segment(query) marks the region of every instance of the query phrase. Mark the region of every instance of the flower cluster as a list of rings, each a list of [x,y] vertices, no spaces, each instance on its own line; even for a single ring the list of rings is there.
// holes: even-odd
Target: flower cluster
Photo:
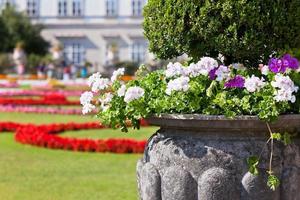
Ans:
[[[59,149],[76,151],[95,152],[101,152],[124,153],[143,153],[145,147],[146,141],[138,141],[131,139],[110,139],[102,140],[82,139],[63,137],[58,136],[58,134],[67,131],[76,130],[101,129],[105,128],[105,127],[96,123],[92,123],[76,124],[78,123],[59,124],[39,125],[25,124],[25,125],[16,123],[6,122],[0,122],[0,132],[11,132],[15,131],[15,140],[20,143],[25,144],[47,148],[54,149]]]
[[[181,91],[185,92],[188,91],[189,87],[189,80],[191,80],[187,77],[179,77],[179,78],[172,80],[168,83],[166,91],[166,94],[171,95],[172,91]]]
[[[284,101],[289,101],[293,103],[295,103],[296,99],[295,95],[293,95],[293,93],[298,91],[299,87],[297,85],[296,87],[294,83],[290,78],[290,77],[282,75],[283,74],[276,74],[275,79],[272,83],[271,83],[273,87],[277,89],[275,92],[275,97],[274,95],[275,100],[279,102]]]
[[[138,86],[127,87],[117,82],[120,76],[124,75],[125,71],[124,67],[114,71],[110,79],[106,78],[102,78],[102,76],[100,73],[96,73],[89,77],[87,83],[90,88],[91,86],[91,91],[87,91],[82,94],[80,100],[82,107],[83,105],[82,114],[86,114],[93,111],[96,107],[92,103],[94,97],[97,92],[101,92],[100,98],[98,99],[101,105],[101,111],[104,112],[110,108],[110,103],[113,99],[115,95],[123,99],[124,102],[129,103],[135,100],[137,100],[143,97],[145,92],[144,89]],[[117,95],[112,94],[114,93],[107,92],[104,90],[108,89],[112,90],[115,86],[114,85],[116,82],[118,86]]]
[[[271,71],[275,73],[284,73],[288,70],[286,69],[290,69],[294,70],[299,68],[299,61],[295,58],[288,54],[287,54],[280,58],[274,58],[270,59],[269,63],[268,63],[270,71]]]
[[[124,101],[127,103],[131,102],[131,101],[139,99],[144,96],[144,89],[140,87],[136,86],[128,88],[125,94]]]
[[[244,87],[245,81],[244,77],[243,77],[239,75],[238,75],[233,78],[229,80],[224,84],[225,88],[242,88]]]
[[[244,85],[246,89],[250,92],[254,92],[258,91],[265,86],[266,83],[264,82],[264,78],[260,78],[253,75],[250,77],[245,79],[245,81]]]
[[[190,64],[186,66],[177,62],[168,64],[165,70],[159,70],[149,73],[144,73],[145,75],[134,80],[130,81],[126,84],[116,80],[119,75],[124,73],[122,70],[116,71],[111,79],[115,82],[108,88],[109,94],[106,94],[104,90],[100,99],[102,108],[98,115],[102,122],[116,127],[120,127],[126,131],[126,121],[129,120],[133,122],[134,127],[139,128],[138,119],[147,117],[154,114],[169,113],[194,113],[216,115],[225,115],[229,117],[233,117],[237,115],[257,115],[260,119],[268,121],[275,120],[281,114],[291,112],[296,113],[300,113],[300,105],[293,104],[299,96],[298,91],[300,75],[299,70],[299,63],[297,59],[287,54],[279,58],[271,58],[268,65],[260,64],[256,70],[247,70],[244,65],[237,63],[226,66],[213,58],[205,57],[201,58],[198,62]],[[89,79],[91,83],[95,82],[95,77],[101,78],[101,74],[95,74]],[[82,99],[90,100],[89,95]]]

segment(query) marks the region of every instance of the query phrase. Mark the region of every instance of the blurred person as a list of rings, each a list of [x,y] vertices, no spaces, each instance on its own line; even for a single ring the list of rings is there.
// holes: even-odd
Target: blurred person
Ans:
[[[70,80],[71,69],[71,65],[69,66],[65,66],[63,69],[63,80]]]
[[[26,55],[23,49],[24,47],[23,43],[22,42],[18,42],[20,43],[17,43],[15,50],[14,48],[13,57],[14,62],[16,65],[16,70],[17,74],[21,77],[23,76],[25,72],[26,56]]]
[[[76,79],[77,75],[77,68],[78,68],[73,62],[70,66],[70,71],[71,79]]]
[[[55,65],[51,62],[50,62],[47,67],[47,77],[48,79],[52,79],[54,76],[55,69]]]
[[[45,77],[46,68],[45,63],[40,63],[38,67],[37,68],[37,75],[39,79],[41,79]]]

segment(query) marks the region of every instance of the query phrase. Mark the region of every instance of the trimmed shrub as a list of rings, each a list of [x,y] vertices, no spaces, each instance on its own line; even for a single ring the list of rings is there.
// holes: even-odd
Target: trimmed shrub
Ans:
[[[275,54],[290,49],[300,47],[300,1],[298,0],[235,0],[162,0],[148,0],[148,4],[145,6],[144,13],[145,18],[144,25],[145,35],[148,39],[150,43],[150,50],[160,58],[165,59],[175,57],[187,53],[193,60],[197,60],[203,56],[208,56],[217,57],[220,52],[225,58],[225,64],[236,62],[241,62],[253,66],[257,64],[257,61],[266,62],[271,54]]]

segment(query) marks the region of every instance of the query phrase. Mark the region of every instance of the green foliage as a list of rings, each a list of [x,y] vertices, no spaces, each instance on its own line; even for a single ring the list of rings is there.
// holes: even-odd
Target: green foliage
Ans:
[[[32,72],[35,72],[37,67],[41,65],[41,64],[45,64],[44,65],[48,63],[51,58],[51,56],[50,55],[46,55],[46,56],[34,54],[29,54],[31,55],[28,55],[26,68],[28,68],[26,69]]]
[[[249,170],[250,173],[254,175],[258,175],[259,173],[257,167],[259,163],[259,158],[256,156],[252,156],[248,158],[247,161],[248,166]]]
[[[1,53],[0,56],[0,73],[4,73],[6,69],[13,68],[14,64],[12,59],[9,54],[5,53]]]
[[[29,18],[25,14],[18,12],[12,7],[8,6],[3,10],[1,11],[0,20],[0,35],[1,39],[0,52],[12,52],[15,47],[17,43],[22,42],[24,45],[25,50],[27,54],[33,53],[39,55],[43,55],[47,53],[49,44],[41,37],[40,33],[43,27],[39,25],[32,25]]]
[[[272,172],[269,172],[269,174],[267,182],[268,187],[272,190],[275,191],[278,186],[280,185],[280,181],[277,176],[273,175]]]
[[[144,10],[145,19],[144,24],[145,35],[148,39],[150,43],[150,50],[156,54],[159,58],[172,58],[186,53],[195,60],[206,55],[215,57],[220,53],[226,57],[226,63],[239,62],[252,66],[256,66],[257,62],[266,61],[273,52],[278,52],[289,49],[300,47],[300,0],[294,0],[289,1],[283,0],[253,0],[249,1],[243,0],[219,0],[215,1],[197,0],[149,0]]]
[[[283,134],[279,133],[272,133],[272,139],[274,139],[278,141],[282,141],[280,142],[284,143],[284,145],[288,145],[291,144],[291,136],[290,134],[286,132],[286,133]]]

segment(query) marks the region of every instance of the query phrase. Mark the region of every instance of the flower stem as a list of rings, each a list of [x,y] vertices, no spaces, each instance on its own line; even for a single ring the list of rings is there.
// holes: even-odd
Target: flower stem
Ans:
[[[272,171],[272,162],[273,158],[274,144],[274,140],[272,135],[272,131],[268,122],[266,124],[268,128],[270,135],[269,141],[270,139],[271,141],[271,150],[270,154],[269,167],[269,172],[271,175]]]

